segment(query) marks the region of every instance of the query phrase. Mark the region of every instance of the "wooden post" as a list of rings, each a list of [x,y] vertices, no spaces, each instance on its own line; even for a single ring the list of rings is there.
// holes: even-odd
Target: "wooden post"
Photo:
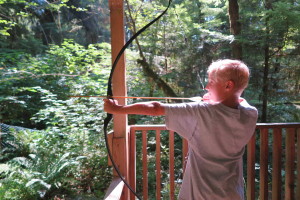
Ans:
[[[129,169],[128,165],[129,165],[128,159],[129,161],[128,140],[127,115],[115,115],[113,120],[114,124],[114,131],[112,145],[114,160],[116,163],[125,179],[128,180]],[[123,47],[125,43],[124,32],[124,17],[123,0],[109,0],[110,14],[111,35],[112,63],[114,61],[122,47]],[[114,72],[112,81],[113,89],[113,94],[116,96],[127,96],[126,81],[126,77],[125,56],[123,55],[120,59],[118,63]],[[129,190],[125,187],[121,199],[129,199]],[[126,99],[118,99],[119,104],[124,105],[126,104]],[[115,171],[113,175],[116,175]]]
[[[247,146],[247,200],[255,200],[255,139],[256,133],[254,133],[252,137]]]
[[[273,131],[273,136],[274,140],[273,145],[273,162],[272,181],[272,199],[276,200],[280,200],[281,199],[282,187],[281,189],[282,183],[282,178],[281,174],[282,168],[282,129],[278,128],[274,128]]]
[[[286,173],[285,180],[285,199],[295,199],[294,188],[295,190],[295,171],[294,173],[295,167],[295,156],[296,158],[295,151],[295,138],[296,140],[295,133],[296,128],[287,128],[286,143],[286,164],[285,169]]]
[[[259,191],[260,197],[261,200],[268,200],[268,129],[266,128],[264,128],[260,130],[260,187]]]
[[[296,143],[297,147],[297,170],[296,168],[297,172],[296,183],[297,183],[296,194],[296,199],[300,199],[300,128],[298,128],[296,129],[297,145]]]

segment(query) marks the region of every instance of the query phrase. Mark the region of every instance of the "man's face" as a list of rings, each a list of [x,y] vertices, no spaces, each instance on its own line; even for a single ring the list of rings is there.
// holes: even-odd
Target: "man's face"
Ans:
[[[208,91],[210,100],[214,102],[218,102],[222,101],[225,97],[225,94],[226,84],[216,80],[212,79],[210,75],[209,74],[208,83],[205,88]]]

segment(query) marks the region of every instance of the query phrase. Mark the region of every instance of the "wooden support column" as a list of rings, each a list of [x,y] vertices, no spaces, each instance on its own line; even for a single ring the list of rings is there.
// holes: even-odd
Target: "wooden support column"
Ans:
[[[129,166],[128,135],[128,126],[127,115],[115,115],[113,120],[114,124],[114,128],[112,142],[112,146],[113,156],[114,160],[123,176],[128,180],[129,169],[128,164]],[[123,0],[109,0],[110,14],[111,35],[112,63],[113,63],[119,52],[125,43],[124,32],[124,17]],[[126,77],[125,56],[123,55],[120,59],[118,63],[114,72],[112,81],[113,93],[116,96],[127,96],[126,81]],[[129,199],[129,190],[125,186],[121,199]],[[119,104],[126,105],[126,99],[118,99]],[[114,175],[117,176],[117,175],[114,171]]]

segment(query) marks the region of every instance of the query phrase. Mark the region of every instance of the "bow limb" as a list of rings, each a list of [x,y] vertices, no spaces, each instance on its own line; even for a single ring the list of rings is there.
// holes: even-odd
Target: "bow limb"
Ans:
[[[107,88],[107,95],[110,99],[111,98],[113,97],[112,84],[112,77],[118,62],[126,49],[132,42],[135,38],[136,38],[144,31],[149,27],[163,16],[168,10],[171,4],[172,0],[169,0],[169,3],[166,9],[157,17],[133,35],[126,43],[122,48],[116,57],[113,63],[108,81]],[[107,115],[105,119],[104,120],[104,125],[103,127],[106,145],[107,151],[113,166],[115,170],[124,183],[138,199],[141,199],[136,193],[125,180],[121,174],[115,162],[114,162],[112,154],[108,145],[107,130],[109,123],[114,115],[107,113]]]

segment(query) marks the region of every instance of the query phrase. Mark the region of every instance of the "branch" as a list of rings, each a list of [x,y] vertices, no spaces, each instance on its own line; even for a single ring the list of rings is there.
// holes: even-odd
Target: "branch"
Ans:
[[[131,11],[128,0],[126,0],[127,9],[128,11],[130,20],[129,21],[127,14],[126,16],[126,12],[125,15],[128,20],[131,31],[132,29],[133,34],[136,34],[137,31],[135,22],[133,19]],[[139,50],[140,55],[144,60],[145,58],[145,57],[142,50],[138,40],[137,37],[135,40]]]
[[[174,91],[169,85],[169,84],[164,81],[150,66],[150,65],[147,61],[145,56],[144,55],[138,39],[136,38],[135,37],[136,44],[137,44],[140,56],[142,59],[137,60],[137,62],[141,65],[146,76],[147,76],[154,80],[155,83],[162,89],[164,93],[168,96],[178,97],[178,96]],[[133,19],[131,11],[128,0],[126,0],[127,7],[129,16],[126,15],[127,18],[130,18],[131,23],[129,23],[131,29],[134,35],[137,31],[135,22]]]

